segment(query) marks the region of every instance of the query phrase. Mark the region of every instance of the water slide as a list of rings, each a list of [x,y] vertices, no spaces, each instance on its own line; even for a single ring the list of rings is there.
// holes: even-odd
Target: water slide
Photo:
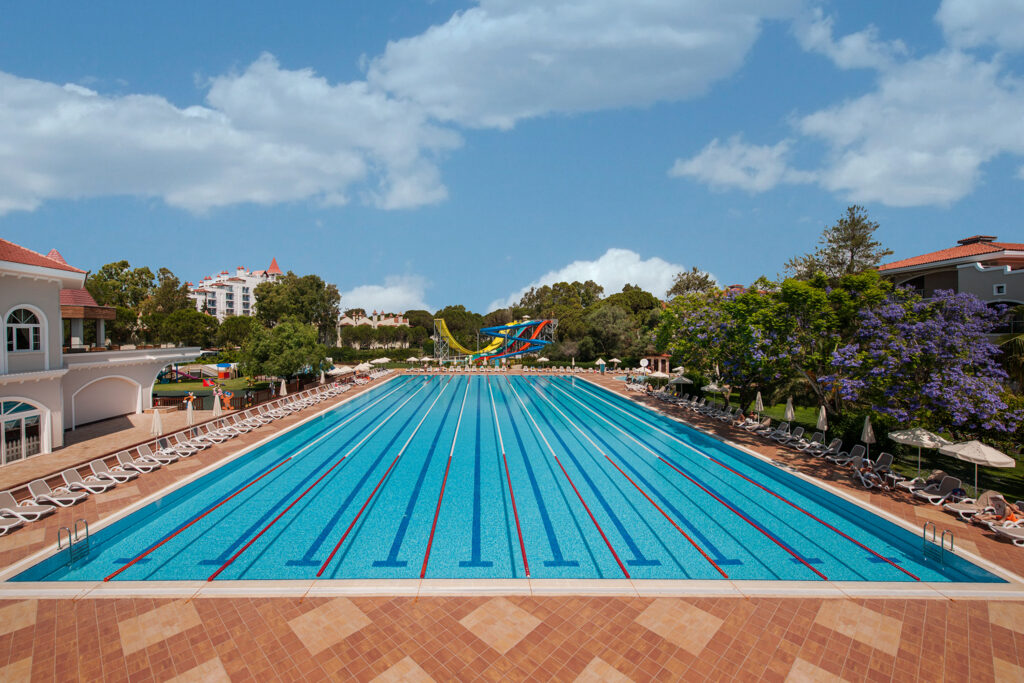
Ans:
[[[461,355],[468,356],[472,362],[486,362],[504,358],[513,357],[536,351],[551,343],[551,339],[543,339],[539,337],[546,328],[549,333],[553,332],[555,321],[549,320],[533,320],[519,321],[508,324],[480,329],[480,333],[493,337],[492,341],[485,346],[474,351],[464,346],[454,338],[443,319],[435,319],[436,332],[444,338],[450,349]]]

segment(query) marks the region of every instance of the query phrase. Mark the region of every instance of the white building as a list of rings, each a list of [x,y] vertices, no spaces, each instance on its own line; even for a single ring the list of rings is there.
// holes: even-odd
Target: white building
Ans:
[[[338,324],[338,328],[351,326],[368,325],[375,329],[382,326],[387,327],[409,327],[409,321],[400,315],[384,315],[384,312],[379,313],[375,310],[371,316],[362,315],[353,317],[344,315],[339,318]]]
[[[283,274],[274,257],[266,270],[249,271],[240,265],[232,275],[229,271],[222,271],[218,274],[204,277],[198,284],[186,283],[189,287],[189,297],[194,300],[197,310],[207,312],[221,321],[230,316],[252,316],[255,310],[255,287],[262,282],[274,281]]]
[[[165,348],[122,350],[106,350],[103,329],[104,321],[111,318],[112,308],[98,306],[84,289],[86,272],[68,265],[55,249],[45,256],[0,238],[0,323],[4,328],[0,358],[0,466],[52,451],[64,444],[64,431],[90,422],[142,411],[152,407],[152,387],[159,372],[168,364],[194,359],[201,350],[197,348]],[[84,320],[96,321],[98,345],[86,348],[82,331]],[[69,320],[69,336],[65,344],[63,320]]]

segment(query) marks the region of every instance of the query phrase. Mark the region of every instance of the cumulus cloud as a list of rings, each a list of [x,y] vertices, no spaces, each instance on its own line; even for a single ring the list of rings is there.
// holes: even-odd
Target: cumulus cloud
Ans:
[[[205,105],[178,108],[159,95],[105,96],[79,85],[59,85],[0,73],[0,205],[0,211],[31,210],[47,199],[121,195],[159,197],[170,205],[194,211],[243,202],[266,204],[312,198],[328,204],[346,203],[355,188],[367,202],[386,208],[405,208],[438,202],[447,196],[436,167],[437,156],[461,144],[457,134],[429,122],[418,108],[374,90],[364,82],[331,84],[309,69],[285,70],[269,55],[262,56],[241,73],[223,75],[210,80]]]
[[[944,0],[937,13],[936,18],[950,42],[955,45],[963,47],[973,47],[985,45],[992,45],[1003,50],[1014,51],[1024,49],[1024,4],[1017,0]]]
[[[717,188],[738,188],[753,193],[766,191],[783,182],[794,183],[810,181],[811,177],[808,173],[795,170],[789,167],[787,160],[791,143],[787,139],[772,146],[749,145],[743,142],[741,136],[735,135],[722,145],[716,137],[696,156],[689,159],[677,159],[669,172],[670,177],[691,177]]]
[[[394,275],[386,277],[383,284],[360,285],[341,293],[341,306],[343,310],[351,308],[363,308],[369,312],[375,310],[387,312],[402,312],[413,309],[433,310],[425,303],[425,293],[429,283],[425,278],[414,275]]]
[[[716,187],[735,187],[756,193],[786,182],[812,182],[857,202],[878,202],[893,206],[949,205],[969,194],[980,180],[984,164],[1000,155],[1024,156],[1024,83],[998,55],[988,60],[952,46],[919,58],[905,58],[902,43],[882,43],[873,28],[836,40],[832,34],[832,21],[818,13],[796,31],[804,47],[828,55],[840,68],[869,67],[878,70],[876,85],[871,92],[791,120],[797,135],[771,146],[746,145],[737,135],[724,144],[715,139],[694,158],[676,161],[669,174],[690,177]],[[817,168],[796,172],[789,167],[788,154],[810,140],[824,144],[825,153]]]
[[[685,269],[683,265],[674,264],[657,257],[645,259],[631,249],[611,248],[596,260],[577,260],[562,268],[546,273],[530,284],[505,298],[492,301],[488,310],[494,310],[516,304],[530,288],[562,282],[583,281],[592,280],[603,287],[606,295],[619,292],[625,284],[635,284],[659,297],[664,297],[668,289],[672,286],[675,275]]]
[[[985,61],[955,50],[945,51],[901,64],[882,72],[876,91],[801,118],[796,125],[803,134],[825,141],[831,152],[819,176],[823,186],[859,201],[879,201],[892,206],[946,205],[967,195],[978,181],[981,165],[1001,154],[1024,155],[1024,83],[1004,72],[999,61]]]
[[[794,28],[798,40],[805,51],[816,52],[824,55],[840,68],[844,69],[863,68],[883,68],[893,63],[895,59],[906,54],[907,49],[904,43],[898,40],[887,42],[880,40],[877,27],[869,26],[865,30],[847,35],[836,41],[833,36],[834,21],[831,16],[825,16],[820,8],[815,8],[810,15],[796,22]]]
[[[575,113],[622,106],[645,106],[660,101],[674,101],[702,94],[715,82],[737,71],[758,36],[763,19],[793,15],[801,0],[731,0],[713,3],[694,0],[480,0],[479,5],[455,14],[446,23],[432,27],[420,35],[388,43],[384,53],[371,61],[367,80],[381,88],[417,103],[438,119],[476,127],[511,128],[518,120],[555,113]]]

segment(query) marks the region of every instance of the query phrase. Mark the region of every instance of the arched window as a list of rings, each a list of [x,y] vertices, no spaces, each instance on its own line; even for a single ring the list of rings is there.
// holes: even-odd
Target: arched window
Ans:
[[[18,461],[41,452],[42,438],[41,411],[28,403],[17,401],[0,401],[0,463],[5,464]]]
[[[9,315],[6,322],[7,336],[7,352],[30,351],[41,351],[41,327],[38,317],[30,310],[22,308],[12,311]]]

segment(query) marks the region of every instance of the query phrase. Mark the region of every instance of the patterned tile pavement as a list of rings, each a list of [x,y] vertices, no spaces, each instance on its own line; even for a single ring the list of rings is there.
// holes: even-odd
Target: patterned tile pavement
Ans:
[[[460,597],[209,598],[183,599],[128,598],[0,600],[0,681],[108,680],[119,681],[357,680],[362,681],[488,680],[644,681],[649,680],[972,680],[1024,680],[1024,602],[947,599],[674,598],[507,595]],[[268,435],[261,429],[159,471],[0,539],[0,566],[8,565],[52,543],[57,528],[81,516],[96,521]],[[898,495],[863,492],[816,461],[755,441],[716,422],[697,425],[749,446],[787,466],[818,477],[913,523],[937,516],[956,530],[960,544],[1011,570],[1019,565],[1022,551]],[[301,414],[279,422],[282,428],[307,416]]]

